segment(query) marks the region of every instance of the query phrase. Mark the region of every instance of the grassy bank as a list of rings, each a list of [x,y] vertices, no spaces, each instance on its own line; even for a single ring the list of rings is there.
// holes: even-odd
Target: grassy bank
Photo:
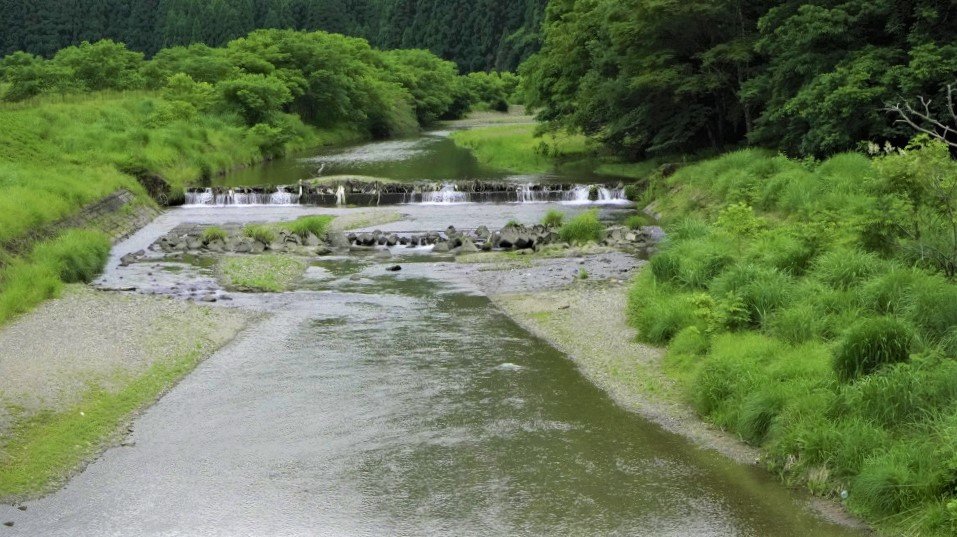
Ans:
[[[479,128],[455,132],[451,137],[458,145],[471,149],[480,162],[492,168],[519,173],[543,173],[554,170],[558,162],[564,159],[579,159],[588,156],[589,152],[587,140],[584,136],[563,134],[549,134],[542,137],[535,137],[536,125],[520,124]]]
[[[630,290],[630,319],[644,341],[668,347],[665,367],[700,416],[762,449],[768,466],[788,482],[803,484],[817,494],[845,498],[849,509],[894,534],[952,535],[957,526],[957,290],[942,259],[925,254],[955,246],[930,217],[943,201],[925,205],[915,193],[927,177],[957,177],[944,148],[925,147],[872,160],[859,154],[838,155],[824,162],[795,161],[759,151],[742,151],[681,169],[672,178],[657,180],[652,193],[670,239]],[[904,231],[922,225],[919,239]]]
[[[40,229],[72,215],[85,206],[123,187],[137,194],[141,203],[153,203],[134,174],[161,177],[173,197],[181,193],[184,185],[219,172],[256,163],[274,153],[361,139],[367,136],[347,127],[322,130],[306,126],[290,115],[285,122],[292,133],[280,148],[268,147],[238,117],[226,112],[207,112],[179,120],[163,116],[168,104],[159,93],[140,92],[120,93],[105,92],[80,96],[39,98],[26,103],[0,105],[0,195],[0,324],[56,295],[64,282],[89,281],[99,270],[107,258],[101,237],[94,248],[89,235],[68,233],[50,241],[32,242]],[[61,274],[60,259],[50,259],[49,250],[54,249],[62,259],[85,259],[95,253],[98,262],[87,265],[81,275]]]

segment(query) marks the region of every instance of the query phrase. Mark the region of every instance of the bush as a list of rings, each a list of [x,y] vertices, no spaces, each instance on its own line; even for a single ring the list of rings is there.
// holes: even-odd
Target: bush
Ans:
[[[883,453],[871,457],[863,464],[859,475],[853,480],[850,490],[852,504],[875,516],[888,516],[907,511],[921,504],[938,498],[954,485],[948,460],[942,460],[941,451],[933,442],[921,438],[898,443]]]
[[[831,250],[820,256],[814,264],[813,274],[821,281],[837,289],[848,289],[878,273],[882,272],[887,269],[887,263],[873,254],[854,249],[842,249]]]
[[[271,244],[277,240],[276,232],[271,228],[267,226],[254,224],[244,226],[243,230],[243,234],[248,237],[267,245]]]
[[[548,211],[541,221],[543,225],[549,228],[561,228],[564,221],[565,214],[559,211],[553,209]]]
[[[777,311],[770,316],[766,327],[769,334],[791,344],[799,344],[825,336],[827,329],[827,320],[816,307],[810,304],[804,303],[788,307]]]
[[[228,233],[221,228],[214,226],[204,229],[202,236],[202,240],[205,244],[209,244],[213,242],[220,241],[225,242],[228,238]]]
[[[795,287],[793,279],[781,272],[774,269],[749,264],[734,266],[712,281],[710,288],[713,294],[721,297],[733,295],[741,299],[748,313],[750,324],[756,327],[765,324],[771,314],[784,305],[792,298]]]
[[[942,341],[957,324],[957,287],[940,277],[935,276],[916,279],[911,285],[910,292],[904,308],[906,318],[916,326],[924,335],[934,342]]]
[[[600,242],[604,237],[605,226],[599,221],[597,211],[592,210],[580,214],[569,221],[560,228],[559,235],[563,241],[573,244],[584,244],[590,242]]]
[[[301,218],[286,225],[286,229],[297,235],[302,239],[306,239],[311,234],[319,238],[323,238],[325,236],[329,226],[334,218],[330,216],[310,216]]]
[[[849,329],[836,351],[834,362],[834,369],[840,379],[847,382],[869,374],[886,365],[907,361],[914,341],[913,331],[899,320],[889,317],[862,319]]]
[[[812,245],[806,241],[782,230],[778,229],[761,235],[752,245],[747,256],[756,263],[770,266],[794,276],[802,275],[808,268],[816,253]]]
[[[642,340],[654,344],[665,344],[684,328],[694,325],[696,320],[693,296],[689,294],[671,294],[657,287],[653,279],[643,275],[639,277],[629,293],[629,317],[632,325],[636,327]]]
[[[925,364],[911,363],[901,363],[890,366],[880,373],[863,378],[851,385],[846,386],[842,392],[843,405],[864,418],[887,428],[905,428],[941,411],[952,408],[957,399],[957,362],[947,360]]]
[[[910,294],[913,287],[918,281],[927,278],[926,274],[913,269],[895,268],[865,283],[862,289],[862,298],[866,307],[881,315],[892,315],[904,312],[910,298]]]
[[[651,272],[659,283],[671,283],[676,282],[680,274],[681,266],[679,257],[672,252],[666,251],[658,254],[652,257],[649,263]]]
[[[728,252],[729,244],[718,236],[686,240],[674,245],[670,251],[679,261],[678,281],[684,286],[690,289],[704,289],[727,267],[733,263],[734,259]]]

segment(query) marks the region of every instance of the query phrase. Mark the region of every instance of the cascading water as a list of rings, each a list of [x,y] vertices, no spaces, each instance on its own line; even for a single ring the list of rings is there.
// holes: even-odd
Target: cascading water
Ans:
[[[455,185],[450,183],[445,183],[440,190],[422,193],[422,203],[427,204],[444,204],[465,203],[469,201],[467,193],[458,191]]]
[[[237,191],[232,189],[220,192],[216,192],[211,188],[199,190],[190,190],[185,193],[185,205],[197,207],[253,206],[270,205],[298,205],[299,195],[279,188],[274,192]]]

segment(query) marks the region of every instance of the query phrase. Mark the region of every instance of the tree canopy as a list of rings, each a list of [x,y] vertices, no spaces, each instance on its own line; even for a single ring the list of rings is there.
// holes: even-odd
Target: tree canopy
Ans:
[[[957,29],[957,6],[948,1],[830,0],[775,2],[764,0],[553,0],[548,6],[541,53],[533,56],[523,68],[529,102],[550,126],[581,131],[596,136],[621,153],[633,156],[726,147],[749,142],[796,154],[820,156],[856,148],[862,140],[903,144],[912,132],[900,128],[884,110],[888,103],[924,95],[942,107],[941,95],[957,70],[957,47],[949,42]]]
[[[538,47],[538,33],[546,0],[338,0],[139,0],[132,2],[125,0],[0,0],[0,55],[21,51],[48,57],[67,46],[107,39],[125,43],[133,50],[151,55],[166,47],[201,43],[217,48],[256,29],[269,28],[305,30],[321,30],[366,38],[375,46],[383,48],[424,48],[455,62],[465,70],[512,70]]]

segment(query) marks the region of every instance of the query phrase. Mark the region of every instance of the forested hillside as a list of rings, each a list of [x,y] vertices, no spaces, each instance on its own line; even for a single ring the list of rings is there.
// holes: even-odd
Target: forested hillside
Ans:
[[[542,120],[600,136],[610,146],[633,157],[727,147],[747,141],[797,155],[823,156],[858,147],[863,140],[904,144],[913,131],[896,123],[884,109],[888,104],[925,96],[933,99],[930,113],[946,112],[945,86],[955,81],[957,49],[952,40],[957,30],[957,5],[949,1],[925,0],[906,2],[892,0],[778,1],[759,0],[663,2],[652,0],[554,0],[548,8],[543,51],[525,66],[532,104],[539,106]]]
[[[464,71],[489,70],[514,70],[522,60],[537,49],[539,28],[546,0],[481,0],[477,2],[462,0],[136,0],[79,0],[68,2],[57,0],[0,0],[0,56],[20,50],[48,57],[63,47],[107,38],[125,43],[132,49],[151,55],[165,47],[198,43],[218,47],[257,28],[289,28],[301,30],[320,30],[362,37],[381,48],[427,48],[446,59],[456,61]]]

